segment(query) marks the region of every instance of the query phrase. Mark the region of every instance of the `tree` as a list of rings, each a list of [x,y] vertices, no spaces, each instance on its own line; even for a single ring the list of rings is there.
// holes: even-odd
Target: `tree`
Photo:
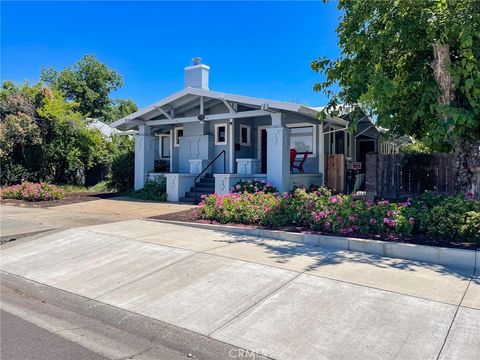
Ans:
[[[130,99],[116,99],[118,100],[113,100],[108,112],[104,115],[103,119],[106,123],[110,123],[117,120],[122,118],[138,110],[136,104]]]
[[[480,141],[480,2],[469,0],[441,0],[423,1],[413,0],[393,1],[363,0],[359,1],[339,0],[338,7],[342,14],[337,30],[342,55],[337,59],[316,59],[311,65],[314,71],[325,74],[325,79],[314,85],[314,90],[326,93],[331,98],[325,111],[334,114],[340,103],[351,104],[359,103],[371,110],[377,115],[379,125],[389,128],[392,134],[412,135],[424,141],[427,146],[435,150],[446,151],[454,150],[457,155],[456,167],[461,186],[468,188],[473,174],[472,168],[480,165],[480,159],[473,160],[467,155],[471,144]]]
[[[65,95],[66,99],[78,103],[78,111],[85,116],[98,118],[102,118],[109,113],[112,101],[109,97],[112,91],[116,90],[124,84],[121,76],[117,72],[101,62],[93,55],[86,55],[72,66],[68,66],[59,72],[52,68],[43,69],[41,75],[41,80],[45,83],[53,88],[61,91]]]
[[[42,87],[41,84],[16,86],[10,82],[5,82],[0,90],[0,153],[1,179],[2,183],[15,183],[23,179],[35,181],[41,180],[52,181],[58,183],[76,183],[85,171],[97,165],[110,162],[114,151],[113,144],[105,139],[99,131],[87,127],[82,114],[77,111],[78,103],[66,102],[60,91]]]

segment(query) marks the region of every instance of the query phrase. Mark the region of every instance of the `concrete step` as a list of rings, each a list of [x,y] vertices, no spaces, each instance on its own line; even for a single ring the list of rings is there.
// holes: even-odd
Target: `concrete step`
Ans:
[[[215,192],[215,188],[214,187],[204,186],[197,186],[196,189],[197,193],[208,193],[213,194]],[[192,192],[194,192],[194,187],[191,187],[190,190]]]
[[[209,195],[215,193],[212,191],[213,192],[208,192],[198,191],[197,189],[196,196],[199,197],[202,195]],[[185,193],[185,197],[192,197],[192,199],[194,195],[194,191],[192,190]]]
[[[180,202],[195,204],[197,204],[201,202],[201,197],[197,195],[196,201],[194,201],[193,194],[192,196],[188,196],[180,197]]]

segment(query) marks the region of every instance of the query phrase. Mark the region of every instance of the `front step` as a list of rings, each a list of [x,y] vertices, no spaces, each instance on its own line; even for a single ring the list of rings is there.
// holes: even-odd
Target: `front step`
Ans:
[[[183,197],[180,197],[180,201],[183,202],[198,204],[202,200],[201,197],[203,195],[209,195],[215,193],[215,179],[211,175],[206,177],[201,178],[197,183],[196,190],[196,197],[194,200],[194,187],[192,186],[189,191],[187,191]]]

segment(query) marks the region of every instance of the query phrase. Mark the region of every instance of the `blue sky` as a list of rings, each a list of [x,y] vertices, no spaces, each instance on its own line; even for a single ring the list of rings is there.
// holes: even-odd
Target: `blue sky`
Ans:
[[[124,86],[113,95],[119,98],[130,98],[142,107],[183,88],[183,68],[191,63],[191,57],[200,56],[210,67],[210,88],[213,90],[320,106],[326,103],[325,95],[313,92],[312,86],[319,78],[309,67],[309,62],[319,56],[337,57],[339,53],[335,31],[339,15],[335,3],[324,4],[319,1],[311,2],[114,2],[11,2],[1,1],[1,80],[37,82],[41,67],[52,66],[59,69],[74,63],[85,54],[91,53],[123,76]]]

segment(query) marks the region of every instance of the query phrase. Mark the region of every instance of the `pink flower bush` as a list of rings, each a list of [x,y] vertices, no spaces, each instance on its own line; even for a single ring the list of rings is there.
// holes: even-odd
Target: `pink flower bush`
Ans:
[[[297,188],[290,193],[266,193],[262,191],[257,191],[253,193],[243,192],[236,192],[224,195],[215,194],[205,197],[199,205],[199,216],[204,219],[214,220],[223,223],[233,223],[252,224],[275,228],[296,227],[329,233],[347,235],[360,234],[399,235],[404,236],[413,233],[434,234],[442,223],[441,219],[451,213],[459,214],[449,227],[453,229],[460,228],[465,222],[465,213],[469,212],[470,223],[475,224],[480,217],[480,203],[475,200],[466,200],[464,193],[457,197],[431,198],[427,195],[420,199],[409,199],[399,202],[391,202],[387,200],[367,201],[341,194],[333,195],[325,188],[317,188],[309,190]],[[437,205],[444,202],[452,209],[447,211]],[[468,225],[468,229],[463,232],[471,234],[473,225]],[[435,228],[431,224],[433,219],[436,223]],[[460,226],[455,225],[460,222]]]
[[[65,194],[64,190],[54,185],[42,182],[38,183],[34,183],[25,181],[20,184],[7,187],[1,189],[0,192],[1,198],[6,199],[16,199],[30,201],[43,201],[54,200],[63,198]]]
[[[241,180],[239,183],[232,187],[231,191],[235,193],[245,193],[243,192],[252,193],[262,192],[269,193],[276,193],[277,189],[273,186],[265,181],[259,180]]]

